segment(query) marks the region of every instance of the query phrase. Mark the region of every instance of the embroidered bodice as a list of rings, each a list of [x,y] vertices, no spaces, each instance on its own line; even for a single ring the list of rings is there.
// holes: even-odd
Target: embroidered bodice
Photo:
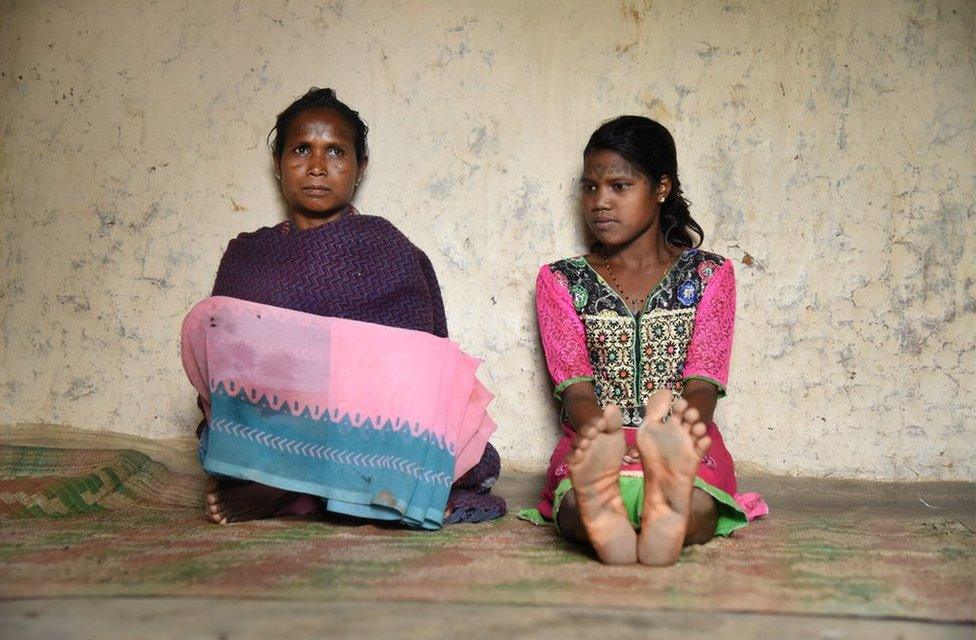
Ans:
[[[580,256],[561,260],[543,267],[539,277],[537,298],[540,328],[550,370],[556,383],[557,398],[566,387],[581,380],[592,380],[599,405],[617,404],[621,409],[625,426],[638,425],[643,417],[643,405],[655,390],[666,388],[679,395],[686,380],[696,378],[708,380],[723,394],[727,380],[735,302],[734,276],[731,263],[716,254],[692,249],[684,252],[650,293],[642,310],[635,315],[616,291]]]

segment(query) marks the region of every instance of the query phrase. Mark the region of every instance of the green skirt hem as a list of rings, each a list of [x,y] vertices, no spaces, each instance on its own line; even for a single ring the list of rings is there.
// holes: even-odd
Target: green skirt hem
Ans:
[[[714,498],[718,506],[718,516],[714,536],[727,537],[733,532],[744,527],[749,523],[744,511],[730,494],[696,477],[694,485]],[[620,476],[621,496],[632,526],[639,528],[642,514],[644,493],[644,480],[642,476]],[[570,478],[564,478],[556,488],[553,506],[553,521],[544,518],[536,508],[520,510],[517,515],[518,518],[539,526],[554,526],[558,529],[558,513],[563,497],[573,488]]]
[[[524,508],[519,510],[516,514],[517,518],[528,522],[537,526],[552,526],[555,524],[543,516],[537,508]]]

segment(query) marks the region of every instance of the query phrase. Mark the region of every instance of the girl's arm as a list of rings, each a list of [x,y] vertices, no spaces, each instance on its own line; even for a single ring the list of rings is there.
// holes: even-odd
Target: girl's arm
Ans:
[[[698,411],[701,421],[707,424],[713,421],[714,412],[716,408],[718,399],[718,392],[715,384],[698,379],[687,380],[684,386],[682,396],[688,403],[692,407]]]
[[[706,284],[698,309],[685,367],[682,374],[684,399],[699,412],[702,421],[706,423],[712,422],[718,399],[724,395],[728,377],[732,345],[736,299],[735,278],[732,263],[726,260],[715,272]]]
[[[555,385],[555,395],[562,403],[565,414],[574,430],[578,431],[588,422],[601,416],[593,388],[593,373],[586,346],[585,329],[576,311],[564,278],[554,273],[547,264],[539,270],[536,286],[536,301],[539,329],[548,369]]]
[[[586,426],[595,422],[603,417],[603,413],[598,404],[592,382],[588,381],[582,381],[574,384],[566,389],[563,394],[563,407],[564,413],[574,431],[578,433]]]

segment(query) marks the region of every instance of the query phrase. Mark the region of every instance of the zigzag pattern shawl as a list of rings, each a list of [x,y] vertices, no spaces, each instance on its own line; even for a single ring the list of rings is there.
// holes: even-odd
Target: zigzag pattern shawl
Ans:
[[[442,337],[448,335],[441,293],[433,268],[427,256],[391,223],[383,218],[359,214],[351,205],[337,220],[313,229],[289,233],[288,222],[242,234],[231,241],[220,263],[212,295],[230,297],[317,315],[355,320],[426,332]]]

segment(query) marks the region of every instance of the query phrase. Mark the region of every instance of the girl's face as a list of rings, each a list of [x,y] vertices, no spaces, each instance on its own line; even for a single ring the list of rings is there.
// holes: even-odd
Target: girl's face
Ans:
[[[309,219],[322,220],[342,211],[351,201],[357,184],[366,169],[365,157],[361,164],[356,161],[354,128],[335,111],[327,108],[304,110],[292,120],[285,135],[284,149],[281,156],[276,162],[276,170],[280,180],[282,194],[288,205],[291,215]]]
[[[666,176],[656,185],[630,162],[614,151],[598,150],[586,155],[581,179],[582,203],[587,224],[594,236],[605,246],[625,245],[649,231],[656,232],[659,225],[660,199],[666,198],[670,188],[670,181]]]

